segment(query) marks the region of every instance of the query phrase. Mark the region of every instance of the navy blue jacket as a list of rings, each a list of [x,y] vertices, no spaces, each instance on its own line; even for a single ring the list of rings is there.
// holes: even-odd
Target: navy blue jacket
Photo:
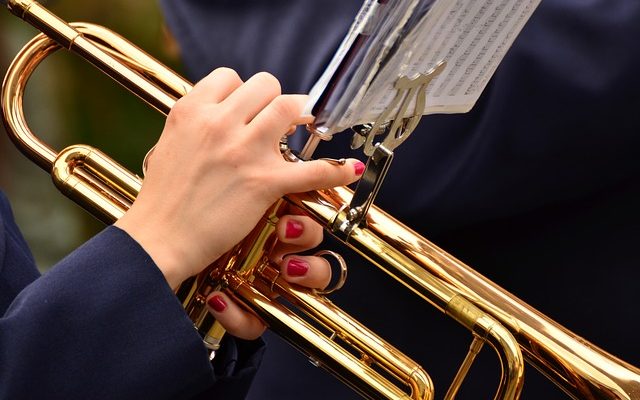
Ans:
[[[0,399],[127,399],[244,398],[261,357],[262,343],[227,340],[224,353],[218,355],[214,370],[199,336],[160,271],[145,251],[126,232],[110,226],[65,258],[41,277],[28,247],[15,223],[6,197],[0,192],[0,324]]]
[[[465,115],[434,115],[425,117],[412,137],[396,151],[396,157],[376,204],[578,334],[635,365],[640,365],[640,346],[637,341],[640,270],[640,253],[636,251],[640,238],[640,116],[640,48],[636,43],[640,35],[640,3],[636,0],[543,0],[507,55],[475,108]],[[363,1],[357,0],[161,0],[169,26],[181,45],[184,61],[191,78],[197,80],[216,66],[228,66],[238,70],[244,79],[264,69],[280,79],[285,92],[307,92],[325,67]],[[331,298],[420,362],[432,373],[439,393],[443,394],[468,346],[469,337],[450,321],[446,321],[382,274],[352,258],[347,286]],[[316,372],[277,339],[270,339],[267,356],[251,392],[250,398],[309,399],[358,398],[325,375]],[[480,391],[496,378],[481,372],[493,369],[492,359],[471,370],[481,379],[464,385],[460,398],[489,398],[492,394]],[[562,394],[529,368],[523,398],[562,398]],[[319,151],[337,158],[348,154],[348,135],[338,135]],[[296,376],[286,383],[281,376]]]

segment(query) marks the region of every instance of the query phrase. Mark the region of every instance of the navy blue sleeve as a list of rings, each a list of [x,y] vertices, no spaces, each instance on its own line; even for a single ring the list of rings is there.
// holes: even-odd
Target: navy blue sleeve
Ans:
[[[115,227],[107,228],[59,263],[43,276],[39,277],[30,253],[10,215],[5,201],[0,201],[0,282],[4,314],[0,320],[0,399],[30,398],[90,399],[165,398],[189,398],[228,393],[230,398],[243,398],[262,356],[262,342],[225,341],[226,354],[220,354],[214,369],[197,332],[159,270],[145,251],[125,232]],[[5,307],[12,294],[17,296]]]

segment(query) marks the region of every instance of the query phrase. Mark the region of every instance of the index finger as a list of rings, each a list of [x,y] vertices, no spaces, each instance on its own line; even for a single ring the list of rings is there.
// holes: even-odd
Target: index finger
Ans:
[[[313,122],[313,116],[302,114],[305,105],[308,100],[308,95],[288,94],[286,95],[281,95],[275,98],[254,117],[249,125],[252,129],[268,134],[263,136],[266,140],[270,140],[274,138],[279,139],[290,130],[290,126]]]

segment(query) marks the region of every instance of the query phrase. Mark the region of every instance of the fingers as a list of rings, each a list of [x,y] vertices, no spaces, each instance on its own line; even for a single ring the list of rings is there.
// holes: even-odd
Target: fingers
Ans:
[[[272,75],[263,71],[253,76],[244,84],[232,93],[225,101],[226,105],[242,113],[247,124],[276,98],[281,94],[280,82]],[[287,123],[290,125],[291,121]]]
[[[331,280],[331,268],[329,262],[324,258],[317,256],[305,256],[293,255],[291,256],[286,256],[280,264],[282,275],[286,281],[310,288],[321,289],[326,288],[329,284]]]
[[[288,136],[294,134],[297,130],[298,125],[307,125],[312,123],[315,119],[315,117],[311,115],[302,115],[298,117],[298,118],[289,128],[285,133]]]
[[[305,125],[312,124],[316,118],[312,115],[304,114],[298,117],[289,128],[285,134],[289,136],[295,133],[299,125]],[[297,97],[294,100],[304,105],[308,102],[309,96],[307,95],[290,95]]]
[[[289,163],[284,166],[285,170],[283,172],[287,178],[279,180],[282,186],[280,188],[283,193],[298,193],[312,190],[325,189],[347,185],[355,181],[360,178],[365,169],[365,165],[361,161],[354,159],[347,159],[344,165],[339,165],[322,160],[318,160],[296,163]]]
[[[301,252],[318,246],[323,241],[323,230],[321,226],[306,216],[300,215],[286,215],[281,217],[276,225],[276,232],[278,239],[278,243],[271,253],[271,259],[279,263],[284,255],[296,252]]]
[[[224,326],[228,333],[241,339],[254,340],[263,334],[266,328],[264,324],[255,316],[241,308],[224,293],[215,291],[207,299],[207,305],[210,313]],[[331,280],[331,268],[329,262],[321,257],[292,255],[284,258],[280,264],[281,276],[288,282],[311,288],[322,289],[328,286]]]
[[[220,103],[243,84],[243,81],[235,71],[229,68],[217,68],[196,84],[189,94],[186,98],[197,102],[208,101],[206,102]]]
[[[257,116],[261,116],[255,124],[261,132],[273,132],[279,137],[290,130],[291,126],[306,124],[313,122],[313,116],[309,115],[302,116],[301,112],[308,99],[308,95],[291,95],[281,96],[281,88],[278,80],[271,74],[264,72],[258,73],[243,83],[236,72],[228,68],[218,68],[195,85],[191,92],[190,99],[198,101],[205,99],[214,103],[220,103],[224,101],[225,105],[236,111],[243,116],[245,124],[249,124]]]
[[[299,215],[286,215],[280,218],[276,226],[276,233],[278,237],[278,244],[271,254],[271,259],[279,264],[282,276],[289,282],[312,288],[319,289],[325,288],[331,280],[331,268],[329,262],[321,257],[314,256],[286,255],[295,252],[304,251],[318,246],[323,241],[323,232],[322,227],[307,216]]]
[[[313,117],[308,115],[302,115],[303,108],[308,100],[308,95],[282,95],[273,98],[271,102],[254,117],[249,126],[260,132],[265,132],[264,136],[266,140],[278,139],[284,134],[290,131],[292,125],[304,124],[313,122]]]
[[[279,219],[276,228],[279,243],[271,254],[271,258],[278,263],[281,275],[286,281],[310,288],[321,289],[327,287],[331,280],[331,266],[326,259],[316,256],[286,255],[292,252],[303,251],[317,246],[322,240],[323,236],[322,227],[307,216],[301,215],[285,215]],[[207,299],[208,309],[230,334],[243,339],[252,340],[260,336],[266,328],[257,317],[241,308],[222,292],[214,292]]]
[[[228,68],[217,68],[195,86],[189,96],[184,97],[190,102],[201,102],[205,101],[224,104],[229,110],[233,110],[233,115],[246,124],[255,133],[258,140],[262,139],[268,143],[279,139],[285,134],[292,132],[291,126],[314,121],[310,115],[303,116],[302,111],[308,99],[308,95],[280,95],[280,85],[276,78],[267,73],[257,73],[244,84],[235,71]],[[349,184],[357,179],[364,169],[364,165],[356,160],[348,160],[346,165],[340,166],[330,164],[323,161],[313,161],[291,165],[283,169],[281,193],[301,192],[315,189],[322,189]],[[277,148],[269,145],[266,149]]]
[[[244,310],[234,302],[224,293],[218,291],[211,293],[207,299],[207,303],[209,311],[225,328],[231,334],[236,337],[247,340],[254,340],[263,334],[266,328],[259,319],[250,313]]]

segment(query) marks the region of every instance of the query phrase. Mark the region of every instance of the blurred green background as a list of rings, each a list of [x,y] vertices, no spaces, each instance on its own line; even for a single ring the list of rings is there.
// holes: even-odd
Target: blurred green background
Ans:
[[[62,50],[45,61],[30,82],[27,91],[25,113],[33,131],[58,150],[75,143],[86,143],[100,148],[136,173],[141,174],[140,166],[145,153],[153,144],[161,132],[164,120],[162,116],[101,74],[85,61],[74,55]],[[0,186],[10,199],[17,221],[33,251],[40,269],[44,271],[104,227],[103,225],[57,191],[51,182],[49,174],[28,161],[9,141],[4,131],[0,127]],[[175,45],[166,33],[158,4],[154,1],[115,0],[107,2],[93,2],[66,0],[46,1],[46,6],[67,21],[83,21],[103,25],[119,33],[163,62],[180,72],[179,59]],[[28,24],[3,9],[0,12],[0,73],[4,76],[8,65],[20,48],[38,32]]]

